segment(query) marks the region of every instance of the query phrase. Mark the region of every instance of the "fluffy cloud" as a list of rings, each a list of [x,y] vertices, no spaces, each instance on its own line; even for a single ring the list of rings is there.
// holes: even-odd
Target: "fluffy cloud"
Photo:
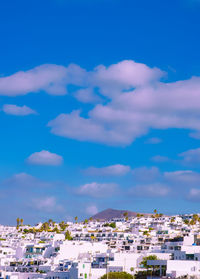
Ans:
[[[20,106],[9,104],[5,104],[2,109],[6,114],[8,114],[20,116],[24,116],[32,114],[37,114],[35,113],[37,112],[32,109],[24,105],[25,106]]]
[[[137,63],[131,60],[126,60],[106,67],[103,65],[96,67],[90,76],[90,84],[95,87],[99,87],[101,94],[107,97],[112,98],[121,93],[122,91],[127,90],[134,88],[143,86],[159,79],[166,74],[158,68],[151,68],[141,63]]]
[[[160,183],[152,183],[154,184],[139,185],[130,189],[130,193],[135,196],[138,197],[150,197],[154,198],[159,197],[163,197],[167,196],[170,192],[170,188],[167,186]]]
[[[42,65],[30,70],[25,72],[21,71],[14,74],[10,76],[0,78],[0,95],[12,96],[23,95],[33,92],[38,92],[42,90],[46,91],[47,93],[52,94],[61,95],[66,93],[66,89],[65,87],[67,71],[65,67],[61,66],[53,65]]]
[[[20,71],[12,75],[0,78],[0,95],[8,96],[12,96],[25,95],[32,92],[36,93],[40,91],[44,91],[52,95],[63,95],[67,93],[67,85],[73,84],[79,86],[88,86],[87,80],[86,71],[75,64],[71,64],[67,67],[59,65],[46,64],[34,68],[30,70],[26,71]]]
[[[145,141],[145,143],[150,144],[158,144],[162,142],[163,141],[159,138],[153,137],[154,138],[149,138],[149,139]]]
[[[157,68],[151,68],[144,64],[129,60],[125,60],[107,67],[103,65],[99,65],[91,71],[87,71],[78,66],[72,64],[66,67],[57,65],[42,65],[31,70],[18,72],[10,76],[0,78],[0,95],[14,96],[18,95],[22,95],[33,92],[45,91],[49,94],[60,95],[67,94],[67,85],[73,85],[78,90],[72,94],[82,102],[93,102],[97,97],[95,93],[103,97],[104,102],[96,105],[88,112],[88,115],[82,115],[80,111],[74,111],[70,113],[58,115],[55,119],[51,120],[48,125],[51,129],[51,132],[57,135],[82,141],[89,141],[112,145],[122,146],[129,145],[137,138],[147,134],[150,129],[166,129],[170,128],[185,129],[191,130],[191,135],[198,135],[200,131],[199,119],[200,117],[200,77],[193,77],[187,80],[179,81],[168,83],[160,79],[166,76],[164,72]]]
[[[113,165],[105,167],[100,168],[92,167],[89,168],[84,171],[86,173],[84,174],[95,176],[121,176],[126,174],[131,170],[129,166],[122,165],[120,164],[115,164],[117,165]]]
[[[66,192],[65,185],[59,182],[53,181],[55,182],[45,181],[26,173],[18,173],[6,179],[0,181],[0,185],[1,191],[0,195],[1,197],[0,212],[1,212],[0,216],[2,221],[6,224],[10,223],[14,225],[15,224],[16,216],[20,216],[28,223],[33,224],[41,221],[48,220],[48,218],[64,218],[67,214],[66,209]],[[9,209],[12,204],[12,210]]]
[[[132,172],[133,177],[133,181],[137,183],[138,182],[142,183],[147,182],[152,182],[160,179],[161,177],[161,175],[159,169],[156,167],[151,167],[149,168],[145,167],[141,167],[139,168],[135,168]]]
[[[3,181],[2,184],[5,187],[9,189],[11,188],[16,189],[21,188],[26,189],[30,189],[34,187],[34,188],[47,187],[51,186],[51,184],[47,182],[40,180],[33,176],[26,173],[18,173],[20,174],[16,174],[9,178]]]
[[[80,111],[74,111],[69,114],[61,114],[56,118],[48,123],[48,126],[51,127],[51,132],[54,134],[65,137],[75,139],[82,141],[90,141],[110,144],[111,145],[115,144],[116,145],[120,145],[127,140],[126,134],[120,133],[116,133],[116,131],[111,129],[107,129],[99,123],[92,120],[93,119],[84,118],[80,116]]]
[[[157,156],[154,156],[150,159],[154,162],[161,163],[166,162],[170,160],[168,157],[159,155],[155,155]]]
[[[196,188],[192,188],[190,191],[188,196],[187,199],[191,201],[198,202],[200,201],[200,189]]]
[[[94,183],[90,183],[82,185],[77,189],[77,193],[80,195],[83,195],[96,198],[101,198],[108,197],[112,195],[118,190],[118,186],[116,184],[112,183],[102,183],[92,182]]]
[[[83,103],[94,103],[101,102],[101,98],[95,94],[94,93],[92,88],[85,88],[87,89],[82,89],[78,90],[74,93],[74,97],[79,101]]]
[[[184,163],[189,164],[195,164],[200,163],[200,148],[196,148],[198,149],[192,149],[184,152],[178,155],[181,157],[182,157]]]
[[[61,165],[63,161],[63,158],[59,155],[50,152],[45,150],[43,150],[39,152],[36,152],[32,154],[28,157],[27,161],[29,164],[42,165],[53,165],[51,166]]]
[[[188,199],[188,196],[191,196],[191,188],[197,189],[200,185],[200,173],[195,171],[187,170],[183,170],[168,172],[161,172],[155,167],[150,168],[142,167],[144,168],[133,169],[133,187],[131,187],[130,192],[133,196],[156,197],[164,197],[170,195],[173,197]],[[189,200],[193,200],[192,198]]]
[[[56,203],[56,198],[51,196],[47,196],[49,197],[44,197],[36,198],[32,200],[32,207],[40,211],[44,211],[48,213],[56,211],[61,211],[63,207]]]
[[[78,98],[80,98],[85,101],[92,96],[92,91],[89,92],[92,88],[99,87],[101,93],[107,96],[115,94],[115,91],[120,92],[121,90],[125,90],[148,83],[157,79],[164,75],[162,71],[156,68],[150,68],[144,64],[135,62],[130,60],[127,60],[107,67],[100,65],[90,72],[88,72],[77,65],[71,64],[67,67],[59,65],[47,64],[39,66],[27,71],[20,71],[12,75],[0,78],[0,95],[12,96],[23,95],[33,92],[45,91],[49,94],[58,95],[62,95],[67,93],[66,87],[71,84],[77,86],[88,87],[85,97],[79,97],[82,92],[77,93]]]
[[[110,145],[129,145],[137,138],[148,133],[149,129],[166,129],[170,128],[187,129],[198,132],[200,130],[199,121],[199,116],[200,102],[197,101],[200,95],[200,77],[194,77],[188,80],[169,83],[159,82],[160,75],[155,75],[158,79],[144,80],[140,83],[135,82],[134,77],[132,84],[129,79],[120,77],[118,82],[113,78],[115,74],[108,75],[105,82],[102,77],[98,84],[100,93],[111,99],[105,104],[98,104],[89,112],[87,117],[82,117],[80,111],[75,111],[68,114],[62,114],[50,122],[51,132],[58,135],[83,141],[90,141],[102,143]],[[123,74],[124,64],[117,63],[117,68],[121,68]],[[69,123],[73,122],[73,126]],[[133,71],[130,72],[133,76]],[[93,81],[96,82],[96,77]],[[103,73],[107,72],[103,70]]]
[[[200,185],[200,173],[189,170],[185,170],[183,171],[165,172],[164,175],[164,179],[169,182],[173,184],[174,185],[189,186]]]
[[[96,205],[89,205],[88,208],[87,206],[85,211],[88,215],[92,216],[98,213],[98,209]]]

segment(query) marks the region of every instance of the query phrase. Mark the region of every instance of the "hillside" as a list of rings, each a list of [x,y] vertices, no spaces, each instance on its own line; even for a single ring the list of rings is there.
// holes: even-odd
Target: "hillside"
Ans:
[[[103,220],[108,220],[114,218],[120,218],[124,216],[122,215],[126,212],[127,212],[129,217],[137,217],[135,216],[139,213],[138,212],[134,212],[126,210],[122,210],[110,209],[111,208],[107,209],[98,213],[93,216],[92,217],[92,218],[98,220],[96,219]],[[144,216],[148,216],[152,214],[150,214],[144,213],[140,213],[143,214]]]

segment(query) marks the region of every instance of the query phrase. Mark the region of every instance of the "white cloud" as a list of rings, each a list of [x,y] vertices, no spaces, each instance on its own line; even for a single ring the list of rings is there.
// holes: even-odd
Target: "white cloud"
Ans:
[[[192,186],[200,184],[200,173],[189,170],[180,170],[182,171],[166,172],[164,174],[164,179],[171,183],[177,185],[186,186]]]
[[[188,196],[187,199],[195,202],[199,202],[200,200],[200,189],[194,188],[193,187],[190,191]]]
[[[154,156],[150,159],[154,162],[160,163],[167,162],[171,159],[167,158],[169,157],[158,155]]]
[[[62,206],[58,205],[56,201],[56,198],[51,196],[47,196],[47,197],[36,198],[32,200],[32,207],[40,211],[49,212],[60,211],[62,210]]]
[[[101,102],[101,98],[95,94],[94,93],[92,88],[85,88],[87,89],[82,89],[78,90],[74,93],[74,97],[79,101],[83,103],[94,103]]]
[[[91,85],[99,87],[102,95],[113,98],[116,94],[120,94],[124,90],[129,90],[133,88],[143,86],[161,78],[166,73],[157,68],[151,68],[142,63],[138,63],[134,61],[130,60],[125,60],[116,64],[110,65],[108,68],[103,65],[96,67],[90,77]]]
[[[70,84],[86,88],[78,92],[74,95],[83,102],[89,102],[99,99],[93,93],[93,88],[98,87],[102,95],[109,97],[115,95],[123,90],[126,90],[146,84],[156,80],[163,76],[164,72],[156,68],[151,68],[141,63],[137,63],[129,59],[107,67],[100,65],[90,72],[88,72],[77,65],[71,64],[67,67],[59,65],[47,64],[39,66],[27,71],[20,71],[12,75],[0,78],[0,95],[12,96],[23,95],[33,92],[45,91],[49,94],[58,95],[62,95],[67,93],[66,87]]]
[[[58,135],[74,139],[77,139],[81,141],[89,141],[100,142],[104,143],[105,141],[110,143],[111,145],[113,141],[117,141],[117,137],[119,138],[119,142],[124,141],[125,139],[123,135],[116,135],[111,130],[108,138],[103,126],[93,121],[93,120],[80,117],[80,111],[74,111],[70,114],[60,114],[57,118],[53,120],[48,123],[48,126],[51,127],[51,132],[57,135]]]
[[[179,156],[183,158],[183,162],[187,164],[193,164],[200,163],[200,148],[196,148],[198,149],[193,149],[180,153]]]
[[[167,186],[160,183],[152,183],[154,184],[139,185],[131,188],[130,191],[131,194],[137,197],[150,197],[154,198],[159,197],[167,197],[170,192],[170,188]]]
[[[30,108],[24,105],[25,106],[19,106],[11,104],[5,104],[2,109],[6,114],[8,114],[20,116],[24,116],[32,114],[37,114],[37,112]]]
[[[41,188],[51,186],[51,184],[47,182],[40,180],[33,176],[26,173],[18,173],[9,178],[5,180],[4,180],[2,184],[8,188],[17,188],[21,187],[25,189],[30,189],[34,187],[34,188],[43,187]]]
[[[200,131],[199,120],[200,116],[199,112],[200,108],[200,102],[196,101],[200,98],[200,78],[194,77],[189,80],[167,83],[156,81],[139,86],[135,83],[135,87],[132,91],[129,83],[125,86],[123,82],[119,84],[111,79],[114,85],[111,89],[111,100],[105,104],[98,104],[88,113],[88,117],[82,117],[79,111],[75,111],[69,114],[62,114],[50,122],[51,132],[58,135],[82,141],[89,141],[102,143],[110,145],[129,145],[137,138],[147,134],[150,129],[166,129],[170,128],[187,129],[194,131]],[[107,85],[101,84],[100,92],[105,95],[107,94]],[[131,90],[127,92],[123,92],[127,88]],[[158,140],[155,141],[151,143],[158,143]],[[73,121],[73,125],[69,124]]]
[[[199,141],[200,137],[200,131],[197,131],[189,133],[189,135],[191,138],[198,139]]]
[[[118,188],[118,186],[114,183],[102,183],[92,182],[94,183],[90,183],[82,185],[77,189],[77,193],[80,195],[91,196],[89,197],[99,198],[108,197],[112,195],[117,192]]]
[[[150,138],[145,141],[146,144],[158,144],[162,142],[162,139],[154,137],[152,138]]]
[[[63,161],[63,160],[62,156],[50,152],[45,150],[43,150],[39,152],[36,152],[32,154],[28,157],[27,161],[29,164],[42,165],[50,165],[54,166],[61,165]]]
[[[163,197],[169,195],[172,197],[182,198],[187,199],[190,192],[192,188],[200,187],[200,173],[195,171],[187,170],[181,170],[169,172],[161,172],[155,167],[150,168],[142,167],[144,168],[133,169],[133,184],[134,186],[130,189],[130,193],[136,196],[153,197]]]
[[[157,180],[161,178],[161,175],[159,169],[156,167],[141,167],[139,168],[135,168],[132,172],[134,182],[143,182],[141,183],[148,182],[152,182]]]
[[[200,131],[200,127],[199,123],[200,117],[200,77],[193,77],[188,80],[178,81],[169,83],[161,81],[161,78],[165,76],[164,72],[156,68],[151,68],[144,64],[129,60],[125,60],[107,67],[100,65],[91,71],[87,71],[78,66],[72,64],[66,67],[57,65],[42,65],[28,71],[18,72],[10,76],[0,78],[0,95],[14,96],[27,94],[33,92],[45,91],[49,94],[60,95],[67,94],[67,85],[74,85],[79,88],[73,95],[83,102],[90,102],[97,98],[95,92],[104,97],[105,102],[97,105],[87,113],[89,114],[83,117],[79,111],[74,111],[68,114],[61,114],[47,124],[53,133],[61,136],[78,140],[96,142],[105,144],[122,146],[129,145],[137,138],[147,134],[152,129],[166,129],[170,128],[185,129],[191,130],[192,135],[198,135]]]
[[[62,219],[66,214],[65,207],[63,206],[67,202],[62,198],[60,202],[59,197],[66,194],[65,189],[62,189],[62,185],[60,182],[56,182],[44,181],[29,174],[25,173],[19,173],[1,181],[0,180],[1,194],[1,220],[7,211],[6,217],[4,220],[5,223],[10,222],[15,222],[16,218],[15,216],[21,216],[27,222],[31,222],[36,223],[39,221],[44,220],[48,218],[50,213],[52,218],[57,218],[58,214]],[[54,194],[47,194],[47,192],[56,193]],[[12,210],[9,209],[12,204]],[[59,193],[57,192],[59,187]]]
[[[92,216],[98,213],[98,209],[96,205],[88,205],[90,206],[86,207],[86,210],[85,210],[88,215]]]
[[[0,78],[0,95],[12,96],[23,95],[33,92],[38,92],[43,90],[50,94],[61,95],[66,94],[66,89],[65,87],[67,71],[65,67],[61,66],[53,65],[43,65],[27,71],[21,71],[14,74],[10,76]]]
[[[89,168],[84,171],[86,173],[84,174],[95,176],[121,176],[127,174],[131,170],[129,166],[118,164],[114,165],[113,165],[105,167],[100,168],[92,167]]]

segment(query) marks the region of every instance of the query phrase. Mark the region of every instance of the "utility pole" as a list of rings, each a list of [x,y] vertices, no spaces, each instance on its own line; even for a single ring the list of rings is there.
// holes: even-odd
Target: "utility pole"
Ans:
[[[107,279],[109,279],[108,276],[109,278],[108,269],[108,264],[109,254],[107,254],[106,257],[106,269]]]
[[[91,271],[92,257],[92,252],[88,253],[90,254],[90,266],[89,275],[89,279],[91,279]]]

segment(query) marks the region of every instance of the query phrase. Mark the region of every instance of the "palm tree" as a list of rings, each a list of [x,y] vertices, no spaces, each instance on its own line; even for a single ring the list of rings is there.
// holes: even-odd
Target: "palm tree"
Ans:
[[[48,222],[44,222],[42,225],[41,229],[45,231],[48,231],[49,230],[49,226]]]
[[[76,215],[75,220],[76,224],[77,223],[78,217]]]
[[[23,226],[23,219],[20,219],[21,226]]]
[[[175,222],[175,217],[171,217],[171,218],[170,222],[173,223]]]
[[[184,222],[187,226],[189,224],[189,220],[187,219],[185,219]]]
[[[154,214],[157,214],[157,210],[155,208],[154,210]]]
[[[128,221],[128,212],[124,212],[123,215],[126,221]]]
[[[64,221],[61,221],[59,224],[60,227],[63,231],[64,229],[65,224]]]
[[[193,215],[192,219],[196,221],[198,220],[198,214],[193,214]]]
[[[123,215],[126,221],[128,221],[128,212],[124,212]]]
[[[49,225],[53,223],[53,220],[51,219],[49,219],[48,222]]]
[[[73,239],[70,232],[67,230],[65,234],[65,239],[68,240],[73,240]]]
[[[16,220],[17,224],[17,227],[19,227],[20,220],[19,216]]]

